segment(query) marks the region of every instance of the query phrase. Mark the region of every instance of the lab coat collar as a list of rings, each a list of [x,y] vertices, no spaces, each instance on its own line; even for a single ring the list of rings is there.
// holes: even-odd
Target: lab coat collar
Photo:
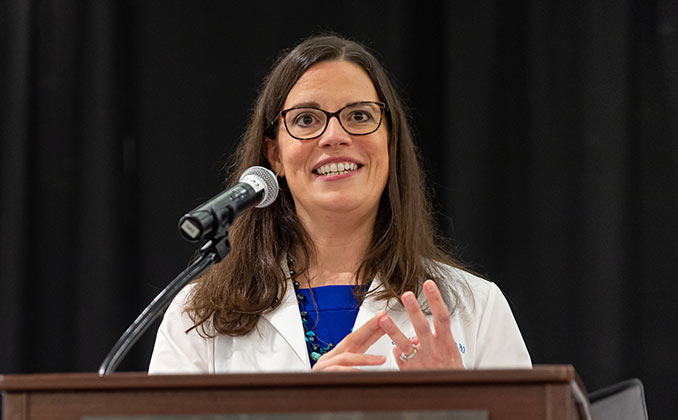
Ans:
[[[281,265],[286,275],[287,286],[286,291],[280,306],[271,312],[263,314],[263,318],[267,320],[278,332],[285,340],[293,350],[299,361],[305,368],[310,369],[308,352],[304,336],[304,332],[299,308],[294,287],[288,274],[289,270],[286,259],[282,261]]]
[[[358,313],[354,327],[355,329],[367,322],[381,311],[387,308],[387,300],[376,300],[372,294],[369,294],[363,301]],[[372,293],[383,286],[379,279],[375,278],[371,283],[368,292]]]

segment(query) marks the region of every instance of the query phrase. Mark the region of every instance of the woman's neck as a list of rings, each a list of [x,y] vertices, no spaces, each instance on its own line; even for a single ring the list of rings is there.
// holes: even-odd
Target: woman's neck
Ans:
[[[307,277],[311,287],[330,285],[346,285],[355,284],[355,273],[362,262],[366,251],[371,241],[376,214],[371,217],[355,218],[343,217],[335,214],[330,218],[322,219],[317,217],[313,218],[300,216],[301,221],[310,237],[315,249],[308,266]],[[302,280],[301,287],[306,286]]]

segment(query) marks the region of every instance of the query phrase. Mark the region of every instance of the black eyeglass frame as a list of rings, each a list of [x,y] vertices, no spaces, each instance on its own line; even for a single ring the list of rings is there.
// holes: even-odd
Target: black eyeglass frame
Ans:
[[[336,118],[340,125],[348,134],[358,136],[368,135],[377,131],[380,127],[383,121],[384,112],[388,111],[385,103],[378,101],[360,101],[345,105],[345,106],[334,112],[330,112],[317,107],[309,106],[300,106],[294,107],[281,111],[278,116],[282,118],[286,130],[289,135],[296,140],[305,141],[314,140],[321,136],[326,130],[332,117]],[[340,114],[345,108],[362,104],[376,104],[380,109],[380,119],[375,129],[366,133],[353,133],[346,128],[341,121]],[[287,125],[286,116],[288,112],[295,110],[296,109],[314,109],[322,112],[327,116],[325,125],[320,133],[312,137],[305,138],[301,138],[293,135]],[[271,121],[271,127],[273,128],[277,121]]]

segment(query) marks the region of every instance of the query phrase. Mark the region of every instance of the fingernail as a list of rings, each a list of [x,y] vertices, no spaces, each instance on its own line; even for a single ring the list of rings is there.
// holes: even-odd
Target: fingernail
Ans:
[[[424,286],[425,287],[427,291],[431,292],[435,290],[435,286],[434,282],[430,281],[427,281]]]
[[[380,322],[383,328],[390,328],[392,327],[392,323],[390,319],[391,318],[385,317],[383,318],[381,318]]]
[[[402,297],[403,302],[409,304],[413,303],[415,299],[414,300],[414,295],[410,292],[406,292]]]

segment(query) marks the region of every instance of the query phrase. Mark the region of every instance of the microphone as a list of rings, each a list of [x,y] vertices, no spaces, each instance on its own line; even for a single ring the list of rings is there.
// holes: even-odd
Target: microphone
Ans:
[[[265,207],[274,202],[277,197],[279,189],[276,177],[272,171],[260,166],[253,166],[244,171],[236,185],[218,194],[206,202],[187,213],[179,220],[179,231],[185,239],[191,242],[197,242],[203,239],[212,238],[219,232],[221,227],[228,227],[240,213],[253,206],[260,208]]]
[[[159,317],[182,288],[192,280],[199,277],[208,267],[224,258],[230,250],[225,231],[240,213],[252,206],[265,207],[271,204],[277,197],[279,189],[276,177],[270,170],[259,166],[253,166],[244,171],[237,184],[192,210],[180,219],[179,228],[182,235],[191,242],[196,242],[202,239],[208,239],[201,249],[201,254],[192,262],[190,266],[165,287],[128,328],[116,343],[104,360],[99,369],[99,376],[107,375],[114,371],[131,348],[150,326],[153,321]]]

